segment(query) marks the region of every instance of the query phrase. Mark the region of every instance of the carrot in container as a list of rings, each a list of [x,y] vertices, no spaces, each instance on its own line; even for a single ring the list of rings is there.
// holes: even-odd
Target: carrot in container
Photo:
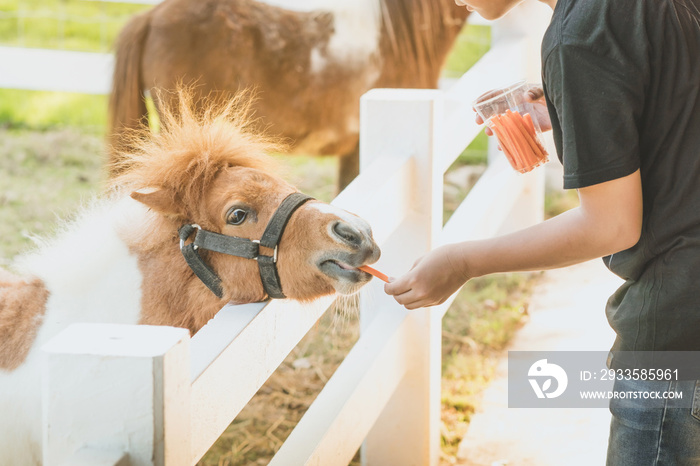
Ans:
[[[474,103],[474,108],[493,131],[500,144],[502,151],[513,168],[521,173],[525,173],[546,162],[548,154],[539,138],[540,131],[538,126],[532,117],[533,103],[527,100],[525,96],[529,86],[523,81],[499,91],[492,91],[479,98]]]
[[[506,137],[507,141],[511,148],[511,152],[516,163],[514,167],[516,170],[521,171],[528,165],[528,159],[526,151],[519,134],[509,120],[508,114],[494,116],[494,119],[497,125],[501,127],[501,133]]]
[[[540,139],[537,135],[538,133],[535,128],[531,115],[527,112],[523,117],[528,125],[529,129],[532,133],[536,135],[534,139],[542,154],[544,154],[544,157],[547,157],[548,154]]]
[[[523,117],[527,125],[528,129],[531,133],[536,134],[536,129],[535,131],[534,123],[530,114],[526,112],[523,116]]]
[[[530,155],[529,147],[515,124],[515,118],[513,113],[508,110],[502,118],[503,123],[507,130],[516,147],[516,150],[519,157],[520,163],[519,167],[521,170],[528,166],[531,162],[532,157]]]
[[[529,165],[537,164],[543,156],[535,140],[535,134],[529,132],[521,115],[517,113],[513,113],[514,117],[512,119],[520,135],[527,146],[524,150],[527,153]]]
[[[501,148],[506,157],[511,165],[511,166],[516,167],[518,164],[511,152],[512,149],[504,143],[506,137],[501,128],[497,128],[494,124],[491,128],[494,133],[501,144]]]

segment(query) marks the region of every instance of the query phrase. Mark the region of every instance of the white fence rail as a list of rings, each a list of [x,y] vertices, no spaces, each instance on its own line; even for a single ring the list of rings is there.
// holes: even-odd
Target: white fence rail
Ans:
[[[113,55],[104,53],[96,53],[0,46],[0,88],[5,88],[29,90],[39,90],[93,94],[108,94],[111,88],[112,72],[114,64]]]
[[[51,466],[88,460],[89,464],[120,465],[191,465],[198,461],[333,301],[331,296],[306,305],[285,301],[226,307],[191,340],[183,329],[85,324],[71,327],[47,345],[44,387],[44,465]],[[532,51],[530,36],[542,33],[532,20],[537,1],[521,5],[518,11],[494,25],[494,48],[448,92],[425,90],[372,90],[361,100],[361,174],[333,203],[354,212],[368,220],[382,249],[381,268],[395,274],[407,269],[418,256],[443,243],[494,235],[504,230],[540,221],[542,215],[543,177],[542,171],[521,176],[508,167],[502,157],[494,161],[443,229],[442,174],[480,130],[474,123],[470,103],[483,90],[518,79],[533,78],[528,67]],[[387,297],[375,279],[361,293],[361,337],[271,462],[275,465],[346,465],[361,445],[363,465],[436,465],[439,457],[441,320],[450,302],[433,308],[407,312]]]

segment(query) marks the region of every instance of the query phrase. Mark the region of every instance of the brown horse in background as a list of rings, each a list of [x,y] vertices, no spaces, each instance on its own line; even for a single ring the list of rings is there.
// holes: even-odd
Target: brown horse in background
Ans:
[[[316,155],[341,155],[339,184],[344,188],[359,172],[359,97],[371,88],[435,88],[447,54],[465,22],[468,12],[456,6],[453,0],[212,0],[167,0],[152,9],[133,18],[122,31],[116,43],[116,61],[110,105],[113,146],[119,150],[122,133],[142,123],[147,112],[144,92],[153,89],[175,89],[178,83],[196,83],[200,94],[220,93],[233,94],[244,88],[254,88],[258,97],[253,107],[261,128],[272,135],[288,138],[294,152]],[[157,107],[168,103],[155,101]]]

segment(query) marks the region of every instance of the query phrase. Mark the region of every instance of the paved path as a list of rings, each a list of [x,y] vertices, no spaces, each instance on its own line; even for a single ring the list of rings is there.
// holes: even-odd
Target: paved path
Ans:
[[[610,416],[607,409],[507,409],[507,361],[504,355],[495,379],[486,391],[479,411],[472,417],[469,429],[459,448],[460,465],[469,466],[604,466]],[[543,282],[536,288],[530,308],[531,319],[518,334],[509,349],[525,351],[546,350],[608,350],[615,338],[604,317],[604,306],[608,297],[622,282],[605,268],[602,261],[598,260],[567,268],[546,272]]]

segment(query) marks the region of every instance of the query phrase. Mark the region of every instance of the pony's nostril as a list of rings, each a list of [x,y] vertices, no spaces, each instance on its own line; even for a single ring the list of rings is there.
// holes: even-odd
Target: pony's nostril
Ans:
[[[343,222],[338,222],[332,227],[333,231],[340,239],[349,244],[356,247],[361,245],[362,241],[362,235],[355,228],[348,224]]]

